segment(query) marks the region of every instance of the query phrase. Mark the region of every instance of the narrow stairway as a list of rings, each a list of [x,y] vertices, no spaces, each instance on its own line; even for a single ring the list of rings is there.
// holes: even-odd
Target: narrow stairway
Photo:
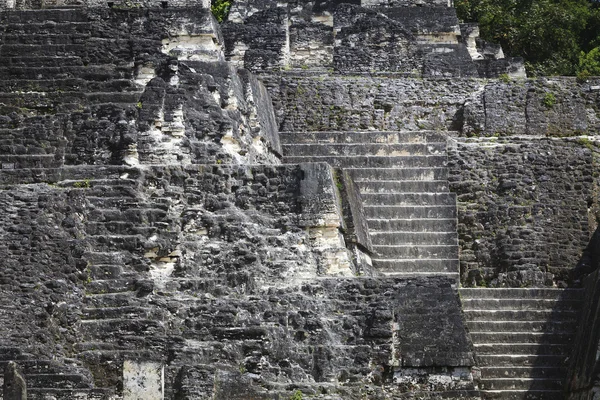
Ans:
[[[281,133],[285,163],[324,162],[348,170],[361,191],[368,224],[374,247],[373,266],[380,273],[397,276],[434,275],[445,275],[458,279],[458,250],[456,210],[456,197],[448,190],[447,171],[446,134],[442,132],[426,131],[407,131],[385,132],[364,131],[360,132],[315,132]]]
[[[481,377],[480,386],[483,399],[522,400],[558,400],[564,398],[563,388],[568,358],[574,338],[579,311],[582,303],[582,290],[576,289],[527,288],[462,288],[460,292],[466,323],[473,341],[477,364],[481,369]]]

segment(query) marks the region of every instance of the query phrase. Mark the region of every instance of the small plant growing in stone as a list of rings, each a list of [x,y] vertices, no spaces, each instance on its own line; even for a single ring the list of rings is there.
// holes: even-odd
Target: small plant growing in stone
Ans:
[[[593,151],[594,149],[594,145],[592,141],[591,141],[587,138],[580,138],[576,141],[580,144],[584,146],[588,149]]]
[[[552,93],[546,93],[543,99],[542,103],[548,108],[552,108],[556,103],[556,98],[554,94]]]
[[[303,400],[303,394],[300,390],[296,390],[289,398],[289,400]]]
[[[579,72],[578,72],[576,76],[576,79],[578,83],[583,83],[587,82],[591,75],[588,70],[583,70]]]
[[[88,179],[84,179],[86,180],[75,182],[73,185],[74,188],[90,188],[91,186],[90,180]]]
[[[503,82],[504,83],[510,83],[511,79],[509,75],[505,73],[498,76],[499,80]]]

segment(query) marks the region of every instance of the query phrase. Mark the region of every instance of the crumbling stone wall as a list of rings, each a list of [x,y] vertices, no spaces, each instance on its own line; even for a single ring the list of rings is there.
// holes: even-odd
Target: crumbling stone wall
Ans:
[[[568,273],[575,265],[585,247],[596,220],[592,207],[597,207],[597,161],[594,155],[596,148],[586,140],[502,137],[501,138],[457,139],[449,152],[449,159],[451,190],[457,193],[461,270],[463,282],[467,285],[520,286],[551,286],[557,281],[565,285],[569,279]]]
[[[15,236],[1,256],[10,263],[4,271],[7,288],[19,285],[27,293],[14,300],[39,299],[23,309],[21,332],[10,330],[11,346],[27,346],[34,358],[62,356],[77,359],[82,372],[89,368],[87,386],[121,388],[122,362],[127,359],[151,360],[165,364],[166,397],[213,396],[223,399],[257,397],[288,396],[294,391],[343,399],[381,395],[383,390],[405,391],[417,387],[427,391],[473,390],[469,367],[473,362],[455,290],[450,280],[354,279],[350,258],[339,235],[341,212],[329,166],[312,166],[200,166],[141,169],[120,167],[82,167],[77,170],[11,171],[2,174],[5,207],[40,221],[36,231],[47,225],[61,251],[38,247],[35,234],[26,242],[17,221],[3,223]],[[36,335],[26,316],[38,308],[48,314],[49,323]],[[113,194],[118,189],[120,201],[136,206],[115,208]],[[39,214],[62,209],[72,214],[53,212],[45,225]],[[48,261],[48,269],[35,267],[47,265],[36,251],[58,257]],[[303,185],[303,179],[313,183],[316,173],[327,178],[316,185]],[[62,353],[48,346],[48,335]],[[437,350],[422,352],[426,343]],[[40,207],[40,197],[48,202]],[[69,303],[62,303],[69,292]],[[417,378],[409,370],[419,371]]]
[[[280,74],[261,77],[272,96],[280,131],[286,132],[367,130],[416,130],[420,129],[439,130],[456,130],[460,125],[459,115],[465,100],[481,88],[482,82],[474,80],[441,79],[435,80],[388,77],[361,76],[350,79],[339,76],[312,74]]]

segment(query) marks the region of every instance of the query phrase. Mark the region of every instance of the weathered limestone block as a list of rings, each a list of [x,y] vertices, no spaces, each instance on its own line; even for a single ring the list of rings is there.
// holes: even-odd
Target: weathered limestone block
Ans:
[[[307,229],[314,247],[322,252],[323,258],[320,262],[320,268],[326,275],[339,275],[350,276],[354,273],[350,255],[347,250],[342,232],[345,228],[342,209],[342,203],[336,185],[332,168],[327,163],[306,163],[301,165],[303,176],[300,185],[299,199],[302,209],[302,215],[298,225]]]
[[[574,351],[570,359],[567,377],[567,390],[569,394],[568,400],[597,399],[599,391],[598,369],[600,365],[600,269],[582,277],[585,291],[585,300],[574,344]]]
[[[597,167],[594,155],[594,146],[586,140],[514,138],[459,139],[449,153],[450,189],[457,194],[459,244],[461,248],[460,258],[463,283],[467,285],[486,284],[496,286],[544,286],[568,282],[568,273],[584,249],[591,231],[595,225],[589,225],[594,218],[589,211],[597,201],[593,194],[598,181],[593,172]]]
[[[391,7],[378,9],[378,11],[398,22],[406,29],[413,33],[421,44],[458,44],[461,33],[459,22],[455,9],[451,7]]]
[[[541,78],[533,80],[516,80],[508,82],[494,82],[487,85],[484,90],[465,105],[463,132],[467,135],[501,136],[508,135],[530,135],[569,136],[597,132],[600,126],[598,93],[592,89],[594,81],[584,84],[577,83],[574,78]]]
[[[27,400],[27,387],[26,382],[18,370],[16,362],[10,361],[6,366],[4,371],[3,394],[3,400]]]
[[[246,72],[238,74],[232,66],[223,62],[182,61],[171,65],[168,73],[149,82],[141,97],[137,124],[139,131],[135,148],[137,159],[133,163],[148,164],[157,163],[178,164],[221,163],[277,163],[281,151],[272,108],[264,88],[256,79]]]
[[[161,363],[145,361],[139,361],[125,360],[123,364],[123,400],[164,400],[164,368]]]
[[[225,40],[225,54],[228,61],[238,68],[245,68],[251,71],[258,71],[279,70],[289,65],[289,34],[287,10],[280,8],[270,8],[251,15],[243,23],[226,22],[222,27]]]
[[[479,73],[468,51],[464,45],[460,44],[427,44],[420,47],[424,54],[423,71],[423,76],[432,77],[478,77]]]
[[[384,7],[445,7],[450,7],[451,3],[447,0],[361,0],[361,6],[366,7],[371,7],[375,8]]]
[[[393,77],[364,77],[349,79],[337,76],[315,74],[311,75],[271,75],[261,77],[272,97],[280,132],[340,131],[369,130],[385,131],[430,129],[435,130],[454,130],[460,127],[460,117],[465,101],[484,86],[483,82],[474,80],[438,79],[413,79]]]
[[[415,36],[400,23],[372,10],[351,5],[340,5],[335,9],[334,18],[335,45],[333,58],[334,68],[341,72],[364,72],[383,71],[413,73],[417,74],[421,71],[422,58],[419,52]]]

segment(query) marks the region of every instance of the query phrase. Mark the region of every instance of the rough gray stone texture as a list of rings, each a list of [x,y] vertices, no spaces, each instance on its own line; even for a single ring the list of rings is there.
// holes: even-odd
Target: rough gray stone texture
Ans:
[[[596,216],[592,214],[597,207],[597,149],[586,139],[575,140],[561,139],[533,139],[510,137],[511,138],[458,139],[449,150],[449,172],[450,189],[457,194],[460,255],[462,282],[467,285],[518,286],[542,286],[568,282],[568,271],[574,267],[581,254],[596,223]]]
[[[597,84],[597,79],[580,85],[574,78],[541,78],[530,80],[515,80],[506,82],[496,81],[490,83],[481,91],[475,94],[465,103],[463,133],[467,135],[484,136],[531,135],[566,136],[584,134],[596,134],[600,128],[600,90],[594,89]]]
[[[366,7],[357,2],[341,3],[337,1],[311,2],[276,2],[269,0],[247,0],[233,5],[227,21],[223,26],[226,39],[226,58],[237,66],[258,72],[298,69],[334,70],[343,74],[385,72],[422,76],[487,77],[519,70],[516,59],[508,63],[484,63],[477,67],[465,43],[459,39],[461,33],[455,9],[447,5],[429,4],[423,7],[408,7],[399,4],[388,7]]]
[[[367,7],[379,8],[380,7],[443,7],[449,7],[450,5],[447,0],[362,0],[360,5]]]
[[[347,77],[324,74],[290,74],[263,75],[262,79],[271,94],[280,131],[287,132],[372,130],[381,131],[414,130],[424,129],[431,130],[453,130],[460,127],[460,118],[464,101],[483,88],[483,82],[475,80],[401,78],[393,76],[367,76]]]
[[[456,36],[460,35],[459,21],[454,7],[394,7],[378,8],[377,10],[382,13],[401,24],[406,29],[416,35],[437,35],[441,36],[446,35],[452,36],[456,40]]]
[[[338,169],[335,174],[336,180],[336,185],[340,190],[343,210],[343,214],[347,215],[346,220],[350,222],[345,225],[345,236],[346,240],[359,246],[367,252],[372,253],[373,247],[363,206],[363,201],[358,187],[348,172],[342,169]]]
[[[244,162],[249,163],[276,162],[280,149],[271,105],[265,90],[256,79],[219,61],[219,47],[222,40],[213,17],[208,11],[175,9],[163,11],[82,9],[41,12],[5,12],[1,13],[3,36],[0,88],[1,108],[0,129],[4,136],[1,159],[3,168],[55,167],[63,165],[102,164]],[[52,40],[68,42],[44,45],[47,34]],[[43,23],[44,18],[58,20],[56,24]],[[19,79],[19,87],[14,86],[15,79]],[[27,45],[18,44],[22,37]],[[202,49],[217,48],[207,53]],[[169,36],[170,43],[162,43]]]
[[[305,228],[327,223],[317,216],[338,213],[334,201],[309,204],[317,199],[305,181],[322,172],[307,173],[308,166],[212,166],[132,168],[122,167],[83,167],[53,170],[14,170],[2,172],[5,209],[13,210],[13,217],[1,225],[7,228],[1,258],[8,261],[3,269],[5,285],[22,288],[23,294],[3,292],[3,304],[25,301],[15,312],[4,343],[25,347],[38,359],[61,355],[78,360],[81,370],[89,369],[88,386],[120,388],[122,361],[133,358],[165,363],[166,398],[287,398],[296,390],[325,399],[383,398],[383,390],[408,391],[392,378],[404,368],[424,368],[423,376],[453,374],[447,367],[468,368],[473,364],[470,342],[463,326],[457,294],[452,281],[444,278],[422,279],[382,279],[328,278],[319,275],[319,251],[313,250],[313,239]],[[434,392],[474,389],[469,376],[450,382],[423,378],[423,390]],[[48,323],[37,329],[24,319],[26,314],[46,312]],[[45,263],[42,253],[58,257]],[[37,222],[22,225],[25,215]],[[34,229],[28,237],[19,230]],[[329,176],[331,194],[334,180]]]
[[[137,9],[142,7],[151,9],[170,8],[186,8],[188,7],[210,9],[210,1],[202,0],[138,0],[134,1],[126,0],[113,0],[109,1],[103,0],[0,0],[0,10],[19,10],[42,9],[57,7],[79,7],[102,8],[113,7],[123,9]]]
[[[573,400],[595,399],[598,394],[600,388],[598,375],[600,366],[600,362],[598,358],[600,347],[600,270],[596,269],[595,271],[583,277],[586,301],[583,309],[577,334],[574,344],[575,351],[570,359],[567,383],[568,399]],[[598,246],[597,239],[595,243],[590,243],[594,248]]]
[[[412,73],[418,74],[422,67],[422,55],[417,45],[416,38],[404,25],[373,10],[351,5],[344,5],[336,8],[333,17],[335,36],[335,44],[333,58],[333,65],[335,70],[341,72],[361,72],[382,71]]]
[[[16,363],[11,361],[6,366],[4,370],[3,393],[3,400],[27,400],[27,387],[26,382],[23,377],[18,370],[18,367]]]

